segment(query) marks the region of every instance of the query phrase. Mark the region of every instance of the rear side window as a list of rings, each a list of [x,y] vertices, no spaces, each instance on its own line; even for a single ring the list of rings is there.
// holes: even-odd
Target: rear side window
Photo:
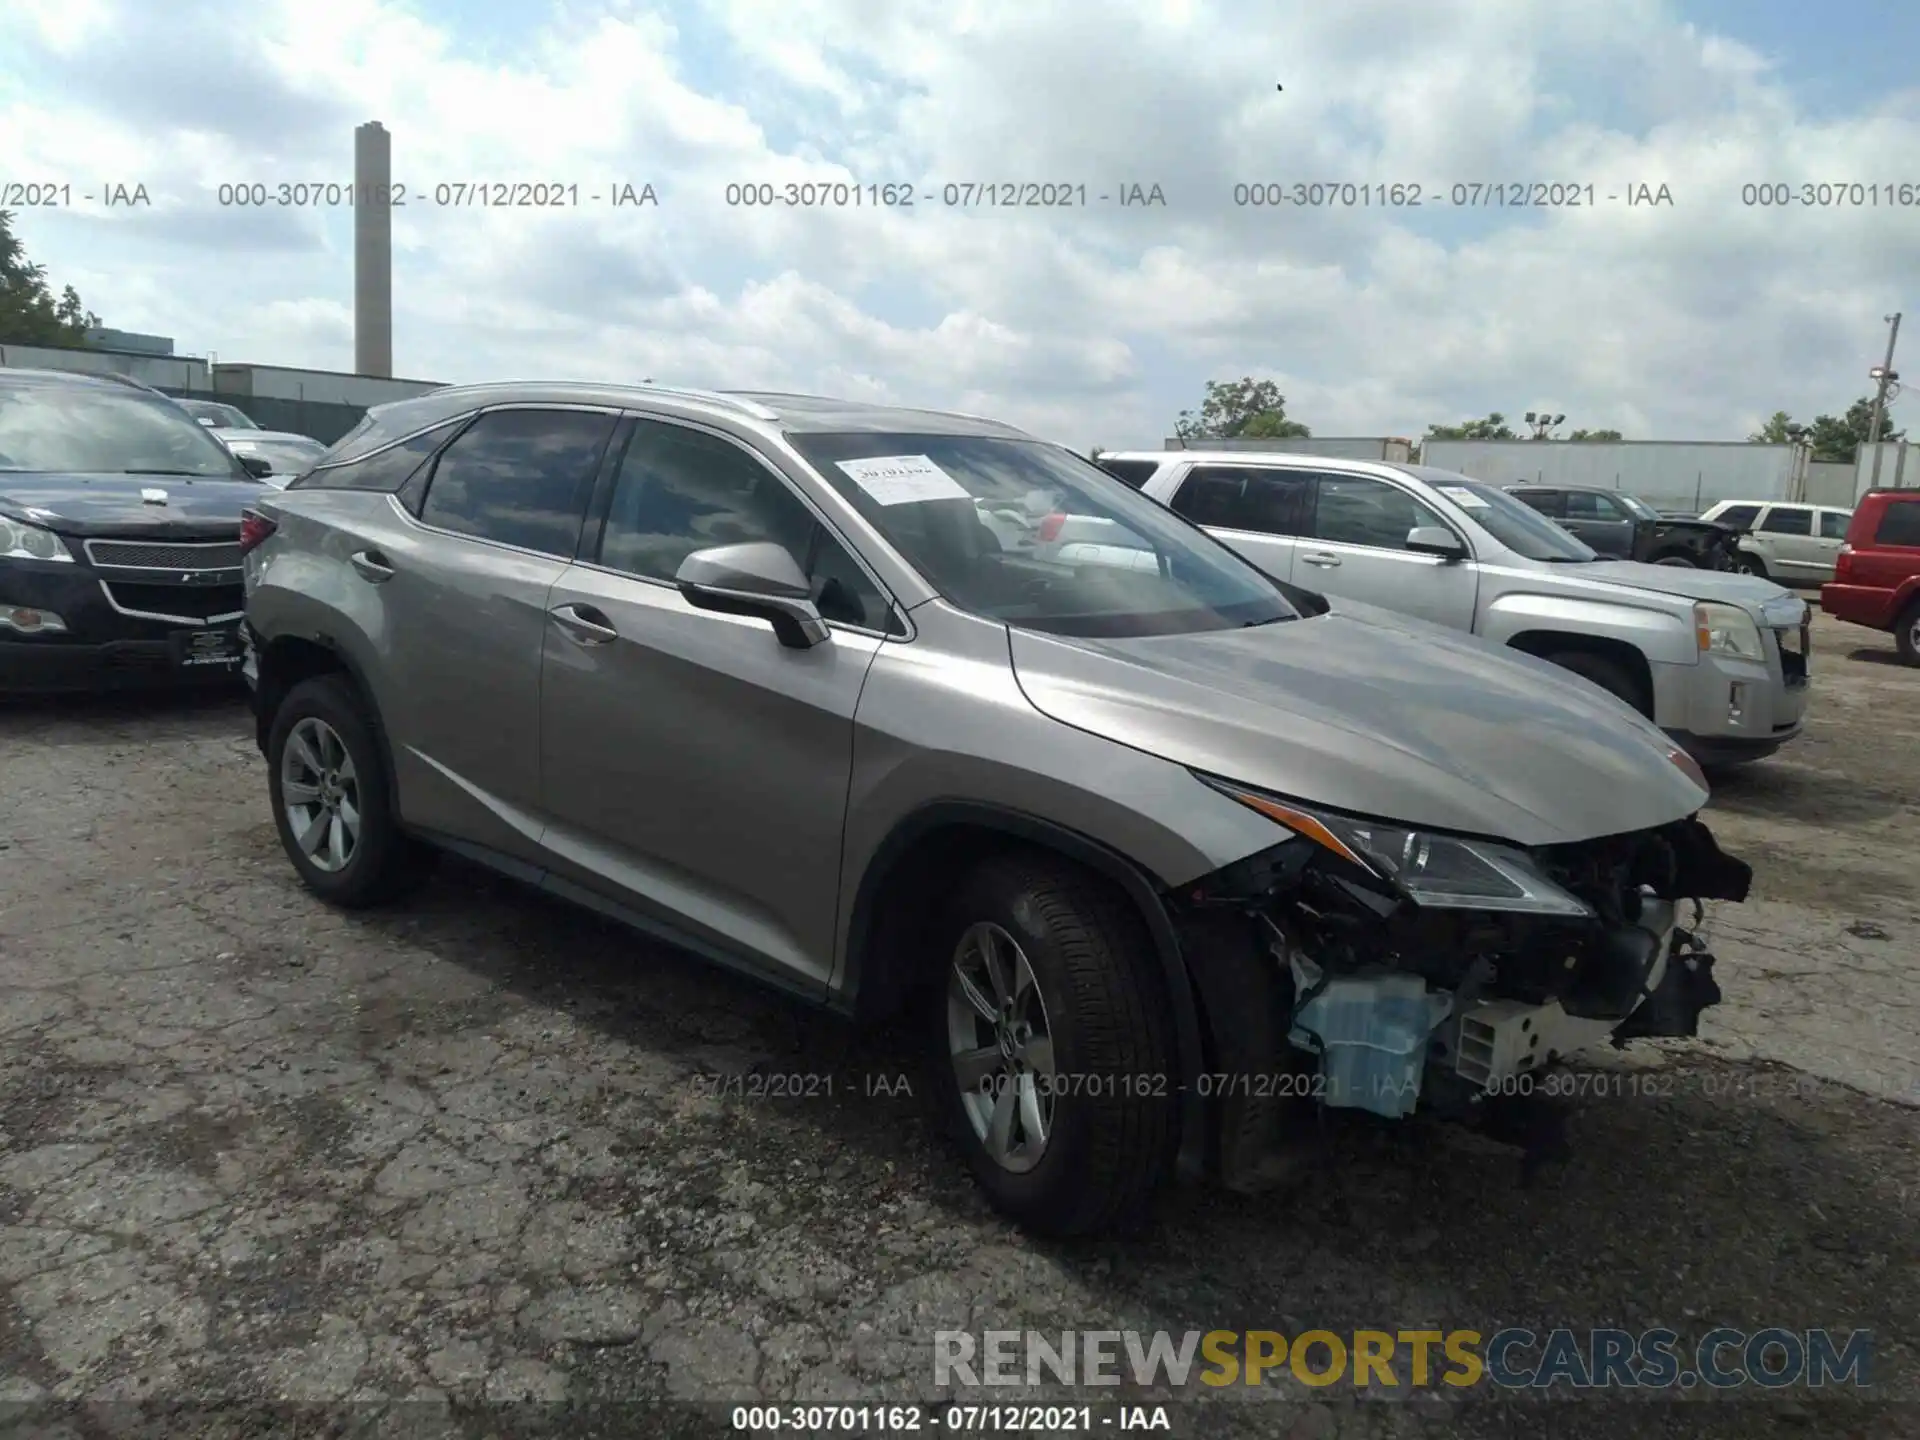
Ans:
[[[464,419],[446,423],[382,450],[339,464],[324,463],[291,481],[287,489],[340,489],[399,493],[448,438],[465,423]]]
[[[1714,522],[1732,529],[1744,529],[1751,526],[1759,512],[1759,506],[1742,504],[1730,506],[1718,513],[1714,518]]]
[[[1196,525],[1294,537],[1306,533],[1311,518],[1314,477],[1311,472],[1232,466],[1199,466],[1180,484],[1170,508]]]
[[[1768,513],[1760,528],[1763,533],[1773,533],[1789,535],[1808,535],[1812,534],[1811,511],[1802,508],[1788,507],[1774,507]]]
[[[1920,548],[1920,500],[1903,500],[1889,503],[1879,520],[1872,542],[1879,545]]]
[[[1852,517],[1849,512],[1825,511],[1820,514],[1820,533],[1823,538],[1836,539],[1845,539]]]
[[[438,457],[419,517],[426,524],[481,539],[564,558],[574,556],[592,482],[617,417],[598,412],[516,409],[484,413]]]
[[[1095,462],[1104,470],[1132,488],[1139,489],[1155,474],[1159,467],[1159,462],[1150,460],[1130,460],[1102,458]]]

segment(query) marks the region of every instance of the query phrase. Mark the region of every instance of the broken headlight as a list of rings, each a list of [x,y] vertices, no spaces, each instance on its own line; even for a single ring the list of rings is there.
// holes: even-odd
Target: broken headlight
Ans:
[[[1224,793],[1371,874],[1394,885],[1421,907],[1575,917],[1593,916],[1592,908],[1545,876],[1524,851],[1495,842],[1429,832],[1393,822],[1351,817],[1215,782]]]

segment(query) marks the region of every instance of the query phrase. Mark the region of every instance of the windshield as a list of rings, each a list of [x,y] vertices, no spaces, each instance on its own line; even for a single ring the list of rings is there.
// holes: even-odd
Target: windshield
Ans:
[[[1018,627],[1059,635],[1115,638],[1233,628],[1299,618],[1275,583],[1225,547],[1085,460],[1059,447],[1035,441],[920,434],[789,434],[790,443],[862,514],[943,597],[964,610]]]
[[[1617,497],[1636,518],[1644,520],[1657,520],[1661,518],[1658,511],[1641,499],[1635,496],[1622,494]]]
[[[1456,473],[1423,466],[1405,466],[1407,470],[1427,482],[1462,509],[1482,529],[1505,548],[1524,558],[1551,563],[1586,563],[1600,557],[1581,540],[1506,491]]]
[[[306,469],[326,450],[319,442],[292,440],[258,440],[237,438],[229,441],[229,447],[239,454],[256,456],[267,461],[272,467],[275,474],[296,474]]]
[[[172,402],[137,391],[91,385],[11,384],[0,378],[0,470],[81,473],[150,473],[235,478],[237,464],[223,445]]]

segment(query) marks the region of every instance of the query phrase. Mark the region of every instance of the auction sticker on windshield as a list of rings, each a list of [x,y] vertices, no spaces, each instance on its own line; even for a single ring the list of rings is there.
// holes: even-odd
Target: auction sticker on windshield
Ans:
[[[879,457],[835,462],[858,486],[879,505],[889,506],[944,499],[970,499],[970,493],[925,455]]]
[[[1458,504],[1466,508],[1487,508],[1488,502],[1482,497],[1463,487],[1442,485],[1438,487],[1440,491]]]

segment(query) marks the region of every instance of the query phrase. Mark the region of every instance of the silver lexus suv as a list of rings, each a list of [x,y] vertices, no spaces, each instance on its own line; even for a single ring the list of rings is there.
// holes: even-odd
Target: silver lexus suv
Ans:
[[[908,1019],[925,1033],[940,1107],[991,1200],[1034,1230],[1062,1235],[1135,1226],[1172,1175],[1204,1172],[1249,1189],[1295,1167],[1316,1106],[1449,1116],[1545,1154],[1554,1129],[1527,1077],[1600,1040],[1690,1034],[1718,992],[1687,901],[1745,899],[1751,871],[1722,853],[1696,815],[1708,793],[1696,764],[1619,699],[1545,662],[1385,611],[1355,614],[1271,578],[1201,530],[1064,449],[988,420],[798,396],[521,382],[447,389],[380,408],[286,490],[263,495],[244,520],[248,674],[280,838],[306,886],[341,907],[395,899],[445,849],[633,924],[860,1020]],[[1061,514],[1105,520],[1113,546],[1063,553],[1048,525]]]

